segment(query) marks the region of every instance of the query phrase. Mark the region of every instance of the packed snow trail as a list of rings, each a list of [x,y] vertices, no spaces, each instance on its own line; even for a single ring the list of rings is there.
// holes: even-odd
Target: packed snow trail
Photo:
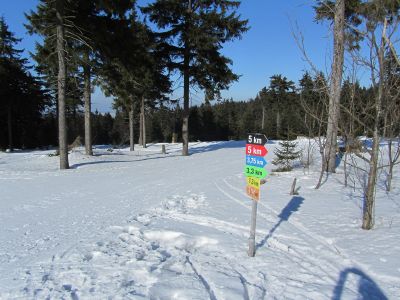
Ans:
[[[245,182],[242,172],[244,161],[244,143],[238,142],[192,144],[192,156],[184,157],[179,156],[179,146],[168,145],[169,153],[165,156],[159,154],[159,146],[155,145],[132,154],[126,151],[109,152],[97,148],[98,157],[89,158],[76,151],[70,156],[74,169],[60,172],[56,169],[57,158],[53,159],[41,152],[19,153],[15,156],[0,153],[0,185],[3,196],[0,202],[2,220],[0,254],[0,298],[21,298],[122,299],[356,299],[395,299],[400,297],[400,268],[398,239],[400,222],[393,220],[384,242],[392,248],[380,253],[380,257],[355,255],[351,240],[360,249],[368,249],[359,236],[365,235],[353,221],[358,217],[359,207],[347,199],[338,183],[322,191],[311,190],[314,179],[299,172],[270,176],[263,188],[258,212],[256,257],[250,258],[246,254],[249,231],[251,202],[245,194]],[[287,194],[293,176],[298,176],[302,189],[299,196],[292,197]],[[342,226],[327,222],[326,209],[343,222]],[[368,245],[373,253],[381,245]],[[370,238],[376,238],[380,232],[370,232]],[[392,264],[385,267],[385,261],[391,260]],[[275,145],[269,144],[270,154]],[[397,199],[393,199],[395,205],[399,204]]]

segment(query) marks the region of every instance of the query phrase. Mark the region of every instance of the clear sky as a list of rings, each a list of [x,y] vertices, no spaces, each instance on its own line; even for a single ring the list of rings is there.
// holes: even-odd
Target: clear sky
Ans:
[[[304,36],[305,45],[310,56],[317,67],[324,71],[330,69],[331,43],[328,23],[318,24],[314,22],[313,0],[243,0],[239,12],[243,18],[249,19],[250,30],[240,39],[225,45],[223,53],[232,59],[234,72],[241,75],[239,81],[233,84],[229,90],[222,93],[223,97],[239,100],[246,100],[250,98],[254,98],[260,89],[269,84],[269,78],[275,74],[280,74],[297,83],[304,71],[310,69],[308,63],[304,61],[292,35],[292,28],[297,23]],[[19,49],[25,49],[28,57],[28,51],[34,51],[34,42],[40,39],[36,36],[29,36],[23,25],[26,21],[24,13],[36,8],[38,0],[0,0],[0,14],[5,18],[10,30],[15,33],[17,37],[23,39],[19,45]],[[93,109],[102,112],[111,110],[111,99],[106,99],[99,89],[96,89],[93,98]],[[192,92],[192,104],[200,104],[203,97],[200,93]],[[150,0],[138,0],[140,5]],[[179,89],[176,93],[176,97],[181,97]]]

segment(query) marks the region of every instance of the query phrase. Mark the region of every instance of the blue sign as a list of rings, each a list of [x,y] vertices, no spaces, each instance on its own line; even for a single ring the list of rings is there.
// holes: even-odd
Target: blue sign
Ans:
[[[248,165],[263,168],[267,163],[263,157],[254,156],[246,155],[246,165]]]

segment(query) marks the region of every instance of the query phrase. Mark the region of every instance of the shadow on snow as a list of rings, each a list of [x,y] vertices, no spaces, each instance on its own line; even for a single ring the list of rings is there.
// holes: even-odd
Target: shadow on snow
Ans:
[[[345,286],[346,281],[349,275],[356,276],[358,277],[358,292],[357,299],[373,299],[386,300],[388,299],[383,292],[375,282],[367,275],[362,271],[356,268],[347,268],[340,272],[338,281],[334,289],[333,293],[332,300],[339,300],[342,298],[342,294]]]
[[[233,148],[245,148],[245,142],[243,141],[228,141],[224,142],[216,142],[208,144],[203,146],[195,147],[189,147],[189,154],[198,154],[198,153],[214,151],[226,148],[226,149]]]
[[[256,249],[263,247],[276,230],[281,224],[283,222],[288,220],[292,213],[298,211],[301,205],[305,199],[303,197],[297,196],[293,196],[289,203],[286,205],[278,216],[280,219],[278,223],[273,227],[263,240],[259,242],[256,246]]]
[[[74,164],[70,166],[70,169],[77,169],[83,166],[100,164],[117,163],[132,163],[145,161],[149,160],[162,159],[176,157],[176,155],[169,155],[161,156],[160,154],[152,154],[154,155],[159,155],[154,157],[150,157],[151,154],[149,154],[145,156],[143,155],[141,159],[129,160],[116,160],[100,161],[96,161],[86,162]],[[98,156],[103,156],[101,155],[100,155]]]

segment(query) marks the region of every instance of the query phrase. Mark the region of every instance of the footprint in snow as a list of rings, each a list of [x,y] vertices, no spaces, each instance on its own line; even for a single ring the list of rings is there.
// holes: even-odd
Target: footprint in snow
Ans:
[[[190,211],[190,210],[194,210],[206,205],[206,198],[204,195],[200,194],[191,194],[187,196],[177,195],[175,195],[163,201],[163,209],[169,211],[181,212],[186,213]]]

